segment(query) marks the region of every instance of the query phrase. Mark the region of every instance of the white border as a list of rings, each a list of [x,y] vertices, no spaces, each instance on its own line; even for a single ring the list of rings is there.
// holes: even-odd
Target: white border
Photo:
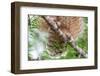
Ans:
[[[66,9],[49,8],[33,7],[21,7],[20,10],[20,16],[21,18],[20,25],[21,23],[20,28],[21,31],[20,34],[21,32],[20,37],[20,45],[21,43],[20,48],[20,68],[21,70],[34,69],[52,68],[68,67],[83,66],[93,66],[94,64],[94,11],[82,10]],[[66,16],[79,16],[88,17],[88,58],[86,59],[76,59],[60,60],[52,60],[36,61],[28,61],[28,42],[27,44],[28,34],[27,36],[28,32],[27,29],[28,23],[27,16],[28,14],[43,15],[51,15]]]

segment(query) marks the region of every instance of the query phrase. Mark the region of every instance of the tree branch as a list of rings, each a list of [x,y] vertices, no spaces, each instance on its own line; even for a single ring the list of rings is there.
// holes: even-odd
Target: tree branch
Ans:
[[[86,58],[87,56],[87,54],[80,48],[75,44],[76,43],[72,41],[71,42],[71,37],[70,36],[70,40],[69,40],[68,35],[67,37],[59,28],[57,23],[59,22],[52,20],[53,19],[49,16],[42,16],[43,19],[47,22],[50,27],[54,32],[58,33],[59,36],[62,37],[64,43],[68,43],[66,42],[70,41],[71,48],[72,46],[80,55],[82,57]]]
[[[87,56],[87,55],[81,48],[77,46],[75,42],[70,42],[70,46],[74,48],[76,52],[77,52],[81,55],[79,56],[82,57],[86,58]]]
[[[59,35],[62,39],[64,43],[67,43],[68,40],[66,35],[60,30],[57,23],[59,23],[55,21],[50,18],[50,16],[42,16],[43,19],[44,17],[44,19],[49,25],[51,29]]]

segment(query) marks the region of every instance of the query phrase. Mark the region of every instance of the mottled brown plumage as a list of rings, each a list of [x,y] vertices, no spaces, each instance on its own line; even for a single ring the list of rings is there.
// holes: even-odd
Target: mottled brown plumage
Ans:
[[[73,36],[74,41],[78,36],[81,31],[82,31],[81,26],[82,28],[82,21],[83,23],[82,17],[76,17],[72,16],[62,17],[63,16],[59,17],[59,21],[61,22],[61,26],[59,27],[63,32],[63,33],[67,34],[68,32],[71,36],[72,38]]]
[[[54,56],[57,57],[55,56],[59,56],[65,51],[66,51],[65,45],[66,45],[63,41],[65,40],[60,36],[66,36],[67,38],[67,35],[70,39],[71,40],[75,41],[76,39],[79,35],[79,33],[83,30],[81,29],[83,20],[82,17],[67,16],[66,17],[64,16],[48,16],[51,21],[51,24],[55,25],[55,27],[54,25],[52,29],[52,25],[51,27],[47,22],[48,21],[45,21],[42,17],[40,21],[41,21],[40,24],[40,30],[43,31],[48,32],[49,33],[48,42],[48,48],[50,55]],[[57,46],[55,46],[56,42],[58,45]],[[54,31],[55,29],[56,31],[57,32]],[[61,35],[62,33],[64,35]],[[59,46],[61,47],[59,48],[58,46]],[[60,32],[61,34],[59,34]]]

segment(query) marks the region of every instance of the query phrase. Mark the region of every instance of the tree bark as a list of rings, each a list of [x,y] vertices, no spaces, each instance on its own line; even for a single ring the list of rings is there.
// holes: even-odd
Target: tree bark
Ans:
[[[77,46],[75,42],[71,41],[73,42],[70,42],[70,46],[74,48],[76,52],[78,52],[80,56],[81,57],[82,57],[86,58],[87,56],[87,55],[81,48]]]

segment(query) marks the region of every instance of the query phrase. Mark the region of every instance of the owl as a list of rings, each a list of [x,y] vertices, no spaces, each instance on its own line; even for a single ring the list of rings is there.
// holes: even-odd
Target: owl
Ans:
[[[48,42],[47,44],[48,50],[47,50],[49,55],[54,58],[59,58],[66,50],[67,52],[66,47],[67,44],[64,42],[64,37],[61,36],[65,36],[66,38],[66,35],[70,42],[71,41],[76,41],[79,35],[82,31],[83,18],[82,17],[72,16],[46,16],[49,20],[50,18],[49,22],[53,25],[55,26],[50,26],[50,25],[45,19],[41,18],[40,21],[40,28],[39,28],[40,30],[48,33],[49,34],[48,38]]]

